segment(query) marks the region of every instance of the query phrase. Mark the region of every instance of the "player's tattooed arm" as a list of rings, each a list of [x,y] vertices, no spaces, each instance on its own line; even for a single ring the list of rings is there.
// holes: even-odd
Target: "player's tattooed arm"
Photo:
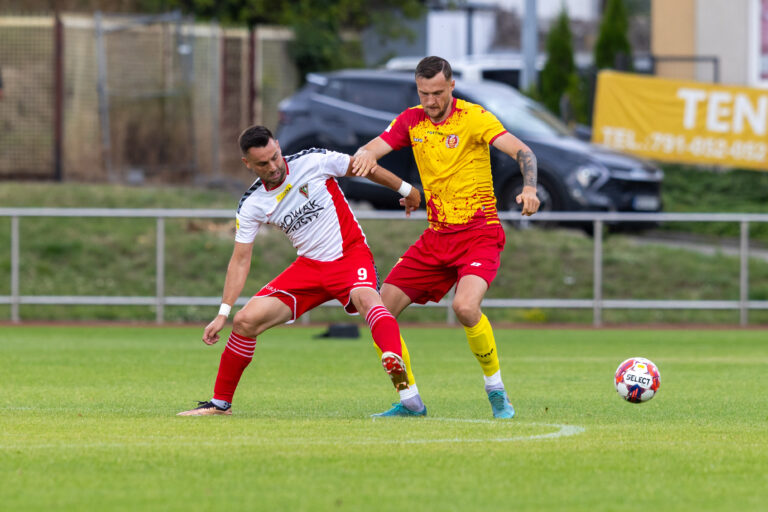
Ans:
[[[520,149],[517,153],[516,159],[519,165],[523,179],[524,186],[528,186],[536,188],[537,184],[537,161],[535,156],[531,150],[526,148],[527,149]]]
[[[537,160],[533,152],[529,147],[516,137],[510,133],[506,132],[495,139],[492,144],[496,148],[513,158],[517,161],[523,178],[523,186],[536,189],[537,184]]]
[[[537,161],[535,156],[531,149],[521,141],[511,134],[507,132],[496,138],[493,142],[493,146],[502,151],[517,161],[523,178],[523,189],[515,198],[516,202],[522,206],[521,214],[526,216],[531,215],[537,212],[540,205],[540,201],[537,196]]]

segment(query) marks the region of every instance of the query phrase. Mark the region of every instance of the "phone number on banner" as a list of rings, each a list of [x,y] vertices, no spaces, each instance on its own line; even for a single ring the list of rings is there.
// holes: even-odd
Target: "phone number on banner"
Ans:
[[[689,136],[671,133],[655,132],[648,134],[644,141],[637,141],[633,130],[624,128],[612,127],[603,127],[602,131],[605,144],[613,148],[668,155],[690,155],[696,157],[741,160],[757,162],[764,162],[768,156],[768,144],[760,141],[744,140],[730,140],[725,138],[713,136]]]

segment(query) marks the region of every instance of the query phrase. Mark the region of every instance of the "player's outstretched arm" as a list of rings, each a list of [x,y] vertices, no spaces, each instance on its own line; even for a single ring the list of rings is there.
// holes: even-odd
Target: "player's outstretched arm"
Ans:
[[[392,147],[387,144],[381,137],[377,137],[358,149],[354,156],[354,163],[352,169],[354,176],[359,176],[364,177],[376,172],[377,164],[377,160],[392,151]]]
[[[537,186],[537,161],[535,156],[530,148],[516,137],[508,132],[498,137],[493,143],[493,146],[502,151],[511,157],[516,159],[520,168],[523,179],[523,191],[516,198],[517,203],[522,205],[522,215],[530,216],[538,211],[540,202],[536,194]]]
[[[243,243],[235,242],[233,252],[228,266],[222,298],[222,304],[232,307],[239,296],[245,284],[250,268],[253,243]],[[221,311],[206,327],[202,338],[203,342],[209,345],[215,344],[220,338],[218,334],[223,328],[226,323],[228,315],[223,314]]]
[[[404,207],[406,216],[410,216],[410,213],[419,207],[421,199],[421,195],[418,189],[406,182],[390,171],[380,166],[377,166],[376,172],[366,176],[366,178],[373,182],[384,186],[399,193],[403,197],[400,201],[400,205]],[[356,176],[354,169],[354,165],[358,157],[350,157],[350,164],[346,176]]]

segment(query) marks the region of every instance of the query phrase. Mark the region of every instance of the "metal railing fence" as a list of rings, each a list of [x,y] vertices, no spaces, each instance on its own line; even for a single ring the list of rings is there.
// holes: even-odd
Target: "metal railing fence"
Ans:
[[[523,222],[562,222],[593,223],[593,297],[589,299],[559,299],[555,298],[523,299],[484,299],[483,308],[558,308],[593,309],[593,326],[600,327],[603,323],[602,314],[605,309],[670,309],[739,310],[740,325],[748,326],[748,312],[752,309],[768,309],[768,301],[749,300],[749,232],[751,223],[768,223],[768,214],[714,213],[675,213],[541,212]],[[24,304],[49,305],[137,305],[156,306],[156,323],[164,323],[164,306],[218,306],[221,296],[166,296],[165,291],[165,218],[233,219],[232,210],[212,209],[39,208],[0,208],[0,217],[10,217],[10,295],[0,295],[0,304],[10,304],[10,317],[13,322],[20,322],[19,307]],[[22,217],[156,218],[156,290],[154,296],[20,295],[20,221]],[[603,229],[606,224],[616,222],[732,222],[740,224],[739,262],[739,300],[638,300],[604,299],[603,294]],[[402,211],[359,211],[355,214],[359,220],[405,220]],[[454,319],[450,301],[444,299],[439,303],[423,306],[447,308],[447,323],[453,323]],[[515,212],[500,212],[501,220],[520,221],[520,214]],[[417,212],[411,215],[412,220],[425,220],[425,212]],[[235,305],[244,305],[250,297],[240,297]]]

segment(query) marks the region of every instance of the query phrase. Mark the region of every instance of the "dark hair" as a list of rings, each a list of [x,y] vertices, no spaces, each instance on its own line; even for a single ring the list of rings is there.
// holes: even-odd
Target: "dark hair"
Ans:
[[[270,139],[274,139],[274,137],[270,130],[264,126],[258,125],[254,125],[244,130],[238,138],[238,143],[243,154],[246,154],[251,147],[261,148],[266,146]]]
[[[440,57],[434,56],[429,56],[422,59],[418,64],[416,68],[415,75],[416,78],[423,78],[430,79],[439,73],[442,72],[447,81],[452,79],[452,70],[448,61]]]

